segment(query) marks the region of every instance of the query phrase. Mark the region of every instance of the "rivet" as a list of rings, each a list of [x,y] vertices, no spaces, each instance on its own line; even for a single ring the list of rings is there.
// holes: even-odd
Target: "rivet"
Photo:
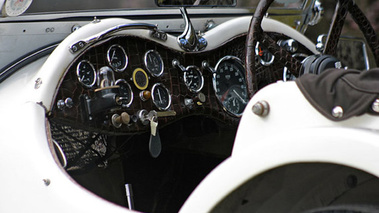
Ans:
[[[252,109],[253,113],[259,116],[263,117],[268,115],[269,111],[269,105],[267,101],[259,101],[253,105]]]
[[[35,84],[35,89],[41,88],[40,87],[42,83],[42,79],[41,78],[37,78],[39,79],[36,79]]]
[[[379,113],[379,99],[376,99],[373,103],[371,107],[373,111]]]
[[[336,118],[340,118],[343,117],[343,108],[341,106],[337,106],[333,108],[332,112],[332,116]]]
[[[72,108],[74,106],[74,102],[73,102],[72,98],[68,97],[69,98],[66,98],[64,102],[66,107],[68,108]]]
[[[50,179],[43,179],[44,184],[47,186],[49,186],[51,182]]]

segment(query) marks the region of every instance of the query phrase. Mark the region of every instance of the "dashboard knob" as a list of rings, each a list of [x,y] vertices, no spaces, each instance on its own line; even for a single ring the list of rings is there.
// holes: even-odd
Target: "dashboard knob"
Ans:
[[[58,109],[63,110],[66,108],[72,108],[74,105],[73,100],[69,97],[64,100],[59,100],[57,101],[57,105]]]
[[[146,101],[150,99],[151,97],[151,92],[147,90],[143,90],[145,91],[141,91],[140,94],[139,94],[142,101]]]
[[[122,113],[121,114],[121,115],[119,119],[123,124],[129,124],[130,122],[130,115],[128,113],[124,112]]]
[[[121,124],[129,124],[130,122],[130,115],[128,113],[124,112],[122,113],[120,114],[122,115],[114,114],[113,113],[112,120],[112,125],[117,128],[119,128],[123,125]]]

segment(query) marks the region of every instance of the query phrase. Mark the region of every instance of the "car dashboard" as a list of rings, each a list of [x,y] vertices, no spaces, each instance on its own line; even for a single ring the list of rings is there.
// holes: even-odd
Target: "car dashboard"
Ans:
[[[33,83],[35,91],[56,80],[55,88],[42,89],[47,93],[52,94],[51,105],[46,101],[38,102],[46,108],[46,123],[48,139],[53,145],[55,158],[65,171],[79,184],[88,190],[107,200],[122,206],[129,206],[125,198],[125,184],[133,185],[135,210],[153,212],[177,212],[192,191],[208,173],[231,154],[235,135],[242,114],[249,100],[245,76],[245,48],[247,29],[250,17],[237,18],[200,34],[207,39],[208,47],[197,51],[186,51],[177,47],[176,35],[161,31],[159,37],[152,36],[154,31],[146,29],[136,30],[146,32],[148,36],[140,36],[132,31],[124,30],[99,39],[86,45],[80,46],[81,50],[76,52],[75,45],[80,43],[70,41],[68,47],[65,40],[59,44],[41,68],[45,72]],[[274,56],[260,44],[257,48],[256,69],[259,76],[263,76],[271,81],[286,80],[285,69],[280,63],[274,63]],[[312,53],[309,47],[280,32],[268,32],[279,44],[296,43],[296,51],[291,54],[301,60]],[[240,21],[240,31],[232,32],[230,28]],[[273,70],[274,75],[267,76],[267,70]],[[66,66],[57,65],[63,61],[68,61]],[[261,82],[260,89],[270,82]],[[61,49],[65,54],[55,57]],[[63,71],[50,72],[56,67]],[[111,24],[113,20],[100,20]],[[52,78],[47,81],[43,74]],[[84,27],[77,32],[86,32]],[[75,37],[76,31],[68,37]]]

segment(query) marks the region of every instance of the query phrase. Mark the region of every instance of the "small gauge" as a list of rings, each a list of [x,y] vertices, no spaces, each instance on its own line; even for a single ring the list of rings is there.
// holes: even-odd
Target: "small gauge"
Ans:
[[[247,89],[245,77],[245,69],[240,59],[236,57],[232,56],[226,56],[220,59],[215,68],[215,72],[213,76],[213,84],[216,95],[218,99],[223,106],[226,111],[236,116],[241,116],[243,111],[246,106],[248,102]]]
[[[125,70],[128,64],[128,57],[123,47],[117,44],[115,44],[110,47],[107,52],[107,60],[110,66],[117,72],[121,72]]]
[[[119,86],[119,95],[117,100],[120,105],[125,108],[130,106],[133,100],[133,93],[131,89],[131,86],[125,81],[127,80],[122,79],[118,79],[115,84]]]
[[[204,82],[203,76],[198,67],[194,66],[189,66],[186,69],[185,73],[184,71],[184,80],[185,84],[190,91],[196,93],[200,91],[203,88]]]
[[[257,55],[259,59],[261,64],[265,66],[268,66],[272,64],[274,60],[275,57],[274,56],[269,50],[258,42],[257,42],[255,50],[256,57]]]
[[[149,82],[147,73],[142,69],[140,68],[138,68],[133,71],[133,81],[136,87],[141,90],[145,90],[148,86],[148,84]]]
[[[153,85],[152,90],[152,98],[153,102],[158,109],[161,110],[166,110],[170,107],[171,103],[171,98],[170,94],[168,90],[164,85],[160,83],[157,83]]]
[[[151,74],[152,76],[156,77],[161,76],[164,70],[164,64],[162,59],[160,55],[157,51],[153,50],[149,50],[149,51],[145,53],[144,59],[144,63],[146,68]]]
[[[240,114],[241,112],[242,105],[240,101],[241,100],[237,100],[239,99],[235,97],[232,97],[230,98],[225,101],[225,105],[230,112],[234,114]]]
[[[12,17],[21,15],[22,14],[29,8],[32,3],[33,0],[6,0],[3,6],[2,11],[2,15],[5,16],[12,16]]]
[[[89,88],[93,86],[95,84],[97,76],[96,71],[94,67],[90,62],[86,60],[82,60],[77,66],[77,68],[76,72],[79,82],[81,82],[84,86]]]

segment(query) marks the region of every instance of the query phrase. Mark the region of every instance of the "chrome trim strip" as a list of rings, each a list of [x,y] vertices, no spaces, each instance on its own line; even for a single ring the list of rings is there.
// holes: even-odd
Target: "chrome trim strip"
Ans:
[[[24,57],[20,59],[17,59],[16,62],[13,63],[5,69],[0,72],[0,82],[2,82],[8,75],[11,71],[19,66],[24,66],[23,63],[25,63],[29,60],[33,59],[34,57],[38,57],[39,55],[44,53],[47,51],[51,51],[57,47],[58,45],[59,44],[54,44],[49,46],[35,52]]]
[[[130,29],[144,29],[153,31],[152,36],[156,32],[166,35],[162,32],[159,32],[157,26],[152,24],[142,23],[129,23],[127,24],[123,24],[117,25],[88,38],[83,40],[81,40],[73,44],[69,47],[71,53],[75,53],[80,50],[82,49],[89,44],[95,43],[105,37],[120,31]],[[167,39],[167,35],[165,36],[161,36],[159,37],[163,40]]]

